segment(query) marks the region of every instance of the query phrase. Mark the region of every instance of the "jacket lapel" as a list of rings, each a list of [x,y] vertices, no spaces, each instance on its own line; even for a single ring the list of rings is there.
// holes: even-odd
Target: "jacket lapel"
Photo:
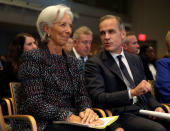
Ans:
[[[133,60],[134,59],[130,57],[132,56],[130,55],[125,52],[124,53],[127,60],[132,74],[135,84],[136,85],[137,85],[136,80],[137,82],[136,78],[137,78],[135,71],[136,73],[136,65]]]
[[[104,51],[102,55],[103,62],[106,67],[113,73],[119,77],[122,81],[123,83],[124,81],[119,68],[116,62],[109,52],[105,51]]]

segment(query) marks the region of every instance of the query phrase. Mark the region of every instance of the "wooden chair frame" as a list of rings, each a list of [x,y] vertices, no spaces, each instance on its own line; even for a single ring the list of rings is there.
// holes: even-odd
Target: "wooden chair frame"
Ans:
[[[30,115],[21,115],[17,114],[16,105],[15,100],[15,96],[13,88],[13,86],[18,85],[16,86],[21,86],[21,83],[17,82],[10,82],[9,84],[12,97],[13,98],[8,98],[12,101],[13,113],[15,115],[8,116],[4,116],[5,119],[14,118],[25,120],[27,120],[31,123],[32,131],[37,131],[37,125],[34,117]]]

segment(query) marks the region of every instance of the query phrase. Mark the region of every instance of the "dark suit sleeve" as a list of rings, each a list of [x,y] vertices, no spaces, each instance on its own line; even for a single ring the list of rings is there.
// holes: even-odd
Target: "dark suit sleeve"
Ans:
[[[117,81],[115,77],[101,62],[97,57],[92,57],[92,59],[88,60],[86,64],[85,78],[86,80],[86,86],[91,97],[94,105],[101,108],[109,108],[122,106],[130,104],[131,102],[129,98],[127,89],[121,90],[121,87],[118,90],[115,84],[114,86],[114,82]],[[119,90],[121,91],[116,91]],[[121,86],[123,85],[119,85]]]
[[[136,87],[142,80],[146,80],[146,77],[144,69],[141,58],[140,57],[135,55],[136,56],[132,56],[131,54],[130,59],[134,61],[133,62],[131,61],[133,63],[128,63],[132,66],[134,67],[130,70],[135,69],[135,73],[134,71],[132,71],[134,78],[136,82]],[[146,99],[146,103],[144,104],[147,104],[149,108],[149,109],[153,110],[157,107],[161,106],[159,102],[151,95],[151,92],[149,92],[143,95]]]
[[[134,78],[136,82],[136,87],[142,80],[146,80],[146,77],[143,65],[141,60],[139,56],[136,56],[136,59],[134,56],[133,60],[135,60],[134,64],[133,65],[134,67],[133,68],[137,67],[135,68],[137,68],[134,74],[134,71],[133,74],[135,76]],[[146,99],[146,103],[144,104],[147,104],[149,108],[149,111],[150,109],[153,110],[157,107],[161,107],[161,105],[151,94],[151,92],[149,92],[143,95]]]

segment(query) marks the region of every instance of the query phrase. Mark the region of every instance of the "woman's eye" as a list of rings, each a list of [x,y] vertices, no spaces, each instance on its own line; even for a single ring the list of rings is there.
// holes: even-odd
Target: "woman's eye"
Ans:
[[[64,23],[60,25],[63,27],[67,25]]]
[[[31,46],[32,44],[33,43],[28,43],[25,45]]]

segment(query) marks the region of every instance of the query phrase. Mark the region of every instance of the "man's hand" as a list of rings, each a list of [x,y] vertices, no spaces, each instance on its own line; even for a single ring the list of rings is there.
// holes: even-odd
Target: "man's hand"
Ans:
[[[82,120],[81,122],[84,124],[89,124],[93,122],[94,121],[100,120],[99,119],[99,118],[97,114],[92,110],[89,108],[88,108],[84,111],[79,113],[79,115]]]
[[[130,90],[131,95],[132,97],[135,96],[139,96],[148,92],[149,90],[150,92],[152,88],[150,83],[145,80],[142,80],[136,87],[136,88]]]
[[[155,112],[161,112],[165,113],[165,112],[162,107],[157,107],[155,110]],[[153,120],[158,119],[156,117],[152,117],[152,119],[155,119]]]
[[[158,107],[154,110],[157,112],[161,112],[165,113],[165,112],[162,107]]]

